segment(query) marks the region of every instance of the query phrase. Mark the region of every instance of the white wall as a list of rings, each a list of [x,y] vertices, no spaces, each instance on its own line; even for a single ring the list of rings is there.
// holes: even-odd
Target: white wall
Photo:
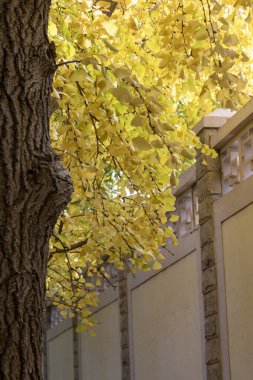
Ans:
[[[121,363],[120,340],[119,312],[118,307],[118,302],[116,301],[101,310],[94,315],[98,324],[95,329],[96,335],[95,337],[89,335],[89,333],[83,333],[81,337],[82,367],[82,380],[121,380]]]
[[[253,380],[253,203],[224,222],[222,227],[223,235],[224,264],[225,270],[227,309],[229,344],[230,362],[231,376],[232,380]]]
[[[49,340],[48,347],[48,367],[49,380],[74,380],[73,363],[73,334],[72,329],[69,329],[50,341]]]
[[[199,259],[196,252],[193,252],[134,290],[132,296],[134,343],[135,375],[135,380],[203,380],[204,361],[202,349],[203,343],[201,329],[201,293]]]

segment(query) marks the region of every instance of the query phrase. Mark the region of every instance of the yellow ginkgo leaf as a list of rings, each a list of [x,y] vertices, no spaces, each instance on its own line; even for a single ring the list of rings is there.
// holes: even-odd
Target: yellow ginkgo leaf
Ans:
[[[151,148],[151,146],[148,141],[143,138],[139,136],[140,137],[133,138],[132,141],[134,148],[138,150],[143,151],[150,150]]]
[[[114,37],[118,30],[118,27],[111,21],[106,21],[102,23],[103,26],[108,34],[109,35]]]
[[[129,88],[119,87],[117,88],[111,88],[110,91],[118,100],[125,103],[129,103],[131,99],[131,95],[128,89]]]
[[[71,81],[77,82],[81,81],[80,82],[85,80],[87,76],[87,72],[86,74],[85,70],[81,69],[76,69],[78,70],[73,71],[70,75],[69,77]]]
[[[162,267],[161,263],[157,262],[159,261],[154,261],[152,268],[152,269],[157,270],[161,269]]]
[[[169,221],[170,219],[170,222],[174,223],[178,221],[179,220],[179,216],[174,214],[170,217]]]

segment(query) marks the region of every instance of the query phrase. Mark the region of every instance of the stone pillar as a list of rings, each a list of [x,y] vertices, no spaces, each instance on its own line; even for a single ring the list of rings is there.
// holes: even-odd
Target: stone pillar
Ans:
[[[47,356],[48,351],[48,347],[47,332],[50,327],[51,308],[48,302],[45,302],[44,305],[44,322],[43,341],[43,378],[44,380],[48,380],[48,354]]]
[[[74,317],[72,320],[73,340],[73,351],[74,371],[74,380],[81,380],[81,368],[80,357],[81,353],[80,346],[80,341],[81,337],[80,333],[76,332],[76,329],[78,325],[77,317]]]
[[[205,355],[207,374],[207,380],[223,380],[222,372],[220,343],[219,322],[218,296],[215,253],[214,250],[214,233],[213,202],[220,197],[222,191],[221,182],[220,161],[219,156],[215,159],[207,158],[200,154],[197,159],[196,163],[197,183],[197,193],[199,208],[199,220],[202,270],[202,289],[204,305],[205,331]],[[211,137],[217,133],[217,129],[222,126],[233,113],[228,110],[217,110],[211,114],[202,119],[195,128],[195,132],[199,135],[201,142],[210,145]],[[203,158],[208,162],[206,166],[202,164]]]
[[[131,316],[131,291],[128,285],[128,278],[127,271],[125,270],[123,271],[119,271],[119,302],[120,324],[121,348],[121,356],[122,376],[122,380],[134,380],[133,358],[132,347],[132,339]]]

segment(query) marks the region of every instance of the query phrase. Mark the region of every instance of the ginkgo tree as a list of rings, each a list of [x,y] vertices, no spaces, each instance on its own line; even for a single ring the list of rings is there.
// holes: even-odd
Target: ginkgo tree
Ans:
[[[0,376],[2,380],[41,379],[43,312],[46,283],[47,297],[70,316],[76,314],[80,321],[80,329],[87,329],[93,324],[90,315],[105,281],[110,282],[110,268],[133,270],[137,267],[146,270],[159,268],[162,257],[159,248],[165,245],[166,239],[177,240],[167,220],[176,221],[172,188],[177,185],[179,174],[193,162],[197,149],[208,155],[216,155],[209,147],[201,143],[190,129],[200,117],[218,106],[233,108],[245,103],[251,94],[252,37],[252,9],[250,0],[149,1],[108,1],[54,0],[50,7],[50,0],[0,0],[0,134],[0,296]]]
[[[173,214],[175,201],[171,190],[177,183],[178,174],[192,162],[197,147],[207,154],[215,155],[207,146],[201,145],[191,128],[199,117],[216,106],[234,108],[248,99],[249,91],[247,81],[250,76],[250,51],[249,33],[252,10],[231,4],[224,5],[203,0],[198,2],[189,1],[153,2],[132,1],[115,3],[110,1],[86,2],[79,1],[53,3],[49,31],[57,49],[59,63],[55,78],[53,96],[57,109],[52,118],[51,134],[54,147],[71,174],[75,190],[70,204],[60,217],[52,239],[47,282],[49,299],[62,309],[62,314],[74,316],[75,312],[80,316],[80,330],[90,327],[94,321],[89,316],[91,312],[90,306],[95,306],[104,281],[110,282],[109,268],[125,269],[134,270],[136,266],[144,270],[159,269],[161,265],[158,260],[163,258],[159,248],[165,245],[166,239],[176,240],[172,228],[166,224],[168,216],[173,223],[178,217]],[[243,30],[239,41],[237,30]]]

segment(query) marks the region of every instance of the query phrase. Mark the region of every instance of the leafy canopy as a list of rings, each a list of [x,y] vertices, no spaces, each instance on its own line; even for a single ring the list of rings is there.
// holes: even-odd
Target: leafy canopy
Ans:
[[[159,260],[164,258],[158,248],[166,245],[166,239],[176,240],[172,229],[167,222],[168,216],[173,223],[178,219],[173,213],[175,200],[172,194],[172,188],[177,185],[179,174],[192,163],[197,149],[208,155],[216,155],[207,146],[202,145],[191,129],[198,119],[217,107],[234,108],[247,101],[252,88],[251,72],[252,62],[252,11],[250,0],[181,0],[159,1],[128,0],[110,1],[54,0],[52,4],[49,34],[57,49],[57,71],[55,76],[52,105],[51,136],[54,147],[72,176],[75,191],[70,204],[59,219],[52,239],[47,284],[49,298],[67,314],[69,309],[78,313],[82,320],[81,329],[89,328],[93,322],[90,316],[90,309],[97,304],[97,297],[105,282],[111,282],[112,268],[119,269],[139,267],[144,270],[157,269],[161,267]]]

